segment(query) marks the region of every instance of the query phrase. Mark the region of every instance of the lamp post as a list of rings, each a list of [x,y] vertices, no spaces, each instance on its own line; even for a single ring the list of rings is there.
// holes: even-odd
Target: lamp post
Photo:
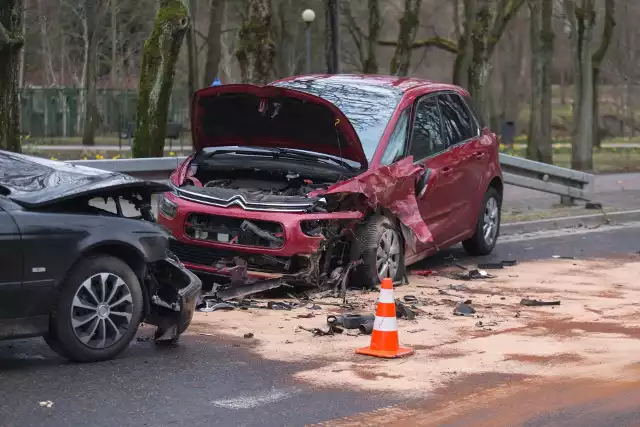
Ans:
[[[315,19],[315,12],[311,9],[307,9],[302,12],[302,19],[305,23],[306,41],[306,71],[308,75],[311,71],[311,24]]]

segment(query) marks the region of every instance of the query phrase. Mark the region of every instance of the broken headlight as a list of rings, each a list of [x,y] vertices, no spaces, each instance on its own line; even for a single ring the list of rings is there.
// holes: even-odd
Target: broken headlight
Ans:
[[[166,217],[171,219],[175,218],[177,212],[177,208],[178,208],[177,204],[173,202],[163,195],[159,203],[159,209],[162,214]]]
[[[301,221],[300,225],[302,232],[307,235],[313,237],[321,237],[322,235],[324,225],[324,221],[314,220]]]

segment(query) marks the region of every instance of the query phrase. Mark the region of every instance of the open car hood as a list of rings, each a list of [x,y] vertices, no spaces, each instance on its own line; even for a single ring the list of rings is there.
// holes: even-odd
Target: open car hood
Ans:
[[[149,193],[157,193],[172,190],[169,186],[159,183],[141,180],[128,175],[30,156],[0,151],[0,193],[17,203],[26,207],[40,207],[78,196],[94,195],[98,198],[106,190],[126,189]]]
[[[322,98],[300,91],[273,86],[259,86],[244,84],[232,84],[201,89],[194,95],[192,107],[192,130],[194,147],[197,151],[207,147],[232,146],[246,146],[275,147],[297,149],[336,156],[359,163],[363,169],[368,167],[367,159],[357,133],[343,112],[330,102]]]

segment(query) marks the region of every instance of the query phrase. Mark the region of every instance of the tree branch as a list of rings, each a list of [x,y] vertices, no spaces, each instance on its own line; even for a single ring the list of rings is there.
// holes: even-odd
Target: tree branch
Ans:
[[[611,42],[616,24],[615,17],[615,5],[613,0],[605,1],[605,21],[603,29],[601,42],[598,48],[592,56],[592,60],[595,66],[599,67],[605,56]]]
[[[508,24],[511,20],[518,12],[525,2],[525,0],[501,0],[493,28],[490,33],[490,37],[488,42],[487,51],[488,56],[490,56],[499,40],[500,40]]]
[[[457,43],[451,40],[437,36],[435,36],[426,39],[414,42],[411,46],[412,50],[413,49],[424,47],[435,47],[454,54],[458,54],[458,48]],[[378,44],[382,46],[398,46],[398,41],[383,40],[379,40]]]

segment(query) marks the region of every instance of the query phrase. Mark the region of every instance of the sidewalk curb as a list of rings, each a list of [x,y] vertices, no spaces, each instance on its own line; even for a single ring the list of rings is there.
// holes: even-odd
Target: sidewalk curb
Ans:
[[[543,231],[582,227],[594,227],[606,224],[613,225],[640,221],[640,210],[633,210],[631,211],[626,211],[567,217],[554,218],[532,221],[526,221],[501,224],[500,234],[504,236],[538,232]]]

